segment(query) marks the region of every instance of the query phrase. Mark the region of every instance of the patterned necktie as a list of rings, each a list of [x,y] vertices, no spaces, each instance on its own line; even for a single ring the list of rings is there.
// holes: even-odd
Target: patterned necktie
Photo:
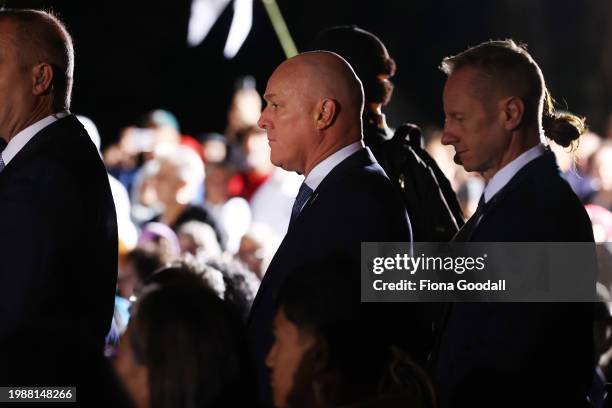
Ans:
[[[488,203],[485,203],[484,198],[484,192],[479,201],[477,208],[475,212],[472,216],[457,233],[450,242],[468,242],[478,224],[478,223],[486,208]],[[489,203],[492,201],[490,199]]]
[[[4,170],[5,166],[4,159],[3,161],[2,155],[0,152],[0,172]]]
[[[293,206],[290,221],[290,225],[292,224],[299,214],[302,208],[311,196],[313,191],[305,182],[301,185]]]

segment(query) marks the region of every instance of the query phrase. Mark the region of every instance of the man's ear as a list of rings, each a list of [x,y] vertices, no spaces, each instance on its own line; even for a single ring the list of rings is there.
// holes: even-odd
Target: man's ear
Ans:
[[[330,98],[326,98],[321,100],[317,106],[316,126],[318,130],[322,130],[326,129],[332,125],[337,117],[340,111],[340,107],[339,102],[335,100]]]
[[[328,342],[324,339],[318,338],[313,346],[310,350],[310,356],[313,364],[312,365],[314,373],[322,373],[328,370],[329,362],[329,346]]]
[[[508,131],[512,131],[516,129],[521,125],[523,121],[524,111],[525,106],[523,101],[521,98],[513,96],[513,97],[506,98],[501,101],[503,104],[503,114],[504,128]]]
[[[32,75],[33,85],[32,90],[35,95],[42,95],[48,93],[52,88],[52,83],[54,75],[53,69],[51,65],[47,63],[39,63],[32,68]]]

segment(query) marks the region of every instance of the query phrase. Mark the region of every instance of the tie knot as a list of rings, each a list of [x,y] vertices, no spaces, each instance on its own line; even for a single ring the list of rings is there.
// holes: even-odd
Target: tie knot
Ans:
[[[306,203],[310,197],[312,195],[313,191],[306,183],[302,183],[300,187],[299,191],[294,203],[292,210],[290,224],[293,222],[300,212],[302,208]]]
[[[298,201],[304,203],[310,196],[313,192],[313,191],[306,183],[302,183],[299,190],[298,194],[296,198],[296,202]]]
[[[477,208],[480,209],[485,205],[486,205],[485,198],[485,193],[483,192],[479,200]]]

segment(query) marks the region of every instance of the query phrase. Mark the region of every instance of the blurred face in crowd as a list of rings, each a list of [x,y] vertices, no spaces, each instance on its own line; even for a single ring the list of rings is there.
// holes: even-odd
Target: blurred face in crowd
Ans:
[[[254,125],[261,111],[261,99],[257,91],[253,89],[242,89],[237,91],[234,95],[228,115],[229,126],[238,129]]]
[[[134,294],[134,290],[138,280],[136,271],[134,266],[131,261],[126,261],[118,270],[117,289],[118,295],[126,299],[128,299]]]
[[[266,364],[271,370],[271,384],[273,391],[274,404],[276,408],[285,408],[289,407],[290,396],[295,393],[297,388],[301,388],[299,384],[303,382],[297,377],[300,375],[302,362],[305,355],[315,344],[315,338],[310,334],[301,330],[294,324],[288,320],[282,307],[281,307],[276,314],[274,321],[274,327],[275,341],[266,358]]]
[[[34,108],[34,96],[32,86],[33,80],[29,67],[25,66],[26,61],[22,61],[17,51],[16,42],[16,25],[12,21],[5,19],[0,21],[0,136],[7,141],[23,128],[25,123],[32,115]],[[21,50],[26,54],[26,50]]]
[[[129,339],[130,334],[133,329],[128,324],[128,328],[121,338],[117,356],[113,363],[114,369],[125,390],[134,404],[135,408],[149,408],[149,399],[148,370],[146,366],[137,362],[132,348]]]
[[[606,144],[595,154],[594,163],[594,167],[593,171],[594,175],[600,186],[600,189],[606,191],[612,191],[612,144]]]
[[[247,266],[249,270],[253,272],[261,279],[263,278],[263,270],[262,266],[264,255],[264,249],[261,243],[246,235],[242,237],[237,255],[240,260]]]
[[[478,79],[478,71],[470,67],[463,67],[451,74],[447,80],[444,88],[443,99],[445,118],[444,132],[442,138],[442,143],[446,145],[452,145],[455,150],[454,162],[463,166],[466,170],[480,172],[487,180],[505,165],[505,156],[510,146],[511,136],[504,128],[500,111],[498,107],[500,101],[488,92],[482,92],[483,95],[477,95],[474,84]]]
[[[315,105],[308,95],[309,78],[307,73],[303,72],[300,66],[300,62],[293,59],[283,63],[275,70],[268,82],[264,97],[266,104],[257,124],[266,131],[271,151],[271,161],[274,165],[289,171],[295,171],[303,175],[308,157],[315,149],[316,134],[314,109]]]
[[[230,197],[229,184],[231,178],[233,174],[232,169],[220,165],[210,164],[207,167],[207,172],[205,180],[205,184],[206,200],[214,204],[223,203]]]
[[[152,178],[152,184],[156,192],[157,197],[161,203],[168,205],[177,201],[177,195],[181,188],[185,187],[186,182],[180,178],[178,169],[171,163],[164,160],[160,160],[159,168],[156,174]]]
[[[217,163],[222,162],[226,158],[227,154],[227,146],[224,141],[216,140],[208,140],[203,143],[203,148],[205,159],[207,163]]]
[[[246,155],[246,159],[248,167],[260,173],[265,174],[271,172],[274,168],[270,161],[270,146],[265,132],[257,131],[259,132],[253,132],[245,137],[242,148]]]

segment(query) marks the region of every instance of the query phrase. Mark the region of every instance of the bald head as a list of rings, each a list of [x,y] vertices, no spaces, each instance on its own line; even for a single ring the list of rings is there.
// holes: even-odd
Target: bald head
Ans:
[[[356,117],[361,118],[364,102],[363,85],[348,62],[337,54],[326,51],[313,51],[300,54],[289,59],[279,66],[275,72],[280,74],[289,73],[296,87],[298,87],[305,98],[314,103],[323,99],[328,98],[336,100],[340,107],[339,116],[345,116],[352,119]]]
[[[330,52],[318,51],[301,54],[284,62],[277,68],[269,79],[264,97],[266,104],[258,122],[259,126],[266,130],[271,150],[271,160],[274,165],[306,175],[320,162],[342,148],[362,139],[362,116],[364,101],[362,84],[348,63],[338,55]]]

